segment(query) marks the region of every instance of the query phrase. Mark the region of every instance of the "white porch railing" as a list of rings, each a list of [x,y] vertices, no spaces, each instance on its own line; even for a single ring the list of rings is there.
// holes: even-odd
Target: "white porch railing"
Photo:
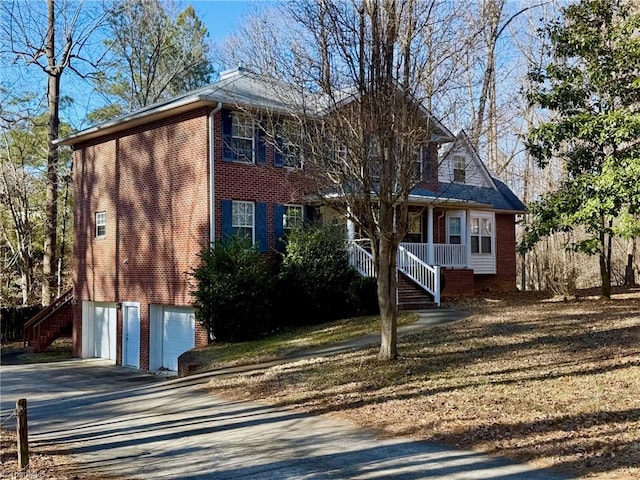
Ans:
[[[350,241],[348,245],[349,262],[360,274],[366,277],[375,277],[375,267],[372,254],[354,241]]]
[[[442,266],[455,267],[463,267],[467,266],[467,256],[466,245],[454,244],[434,244],[434,264]]]
[[[415,255],[401,245],[398,247],[397,268],[432,295],[437,306],[440,306],[440,267],[428,265]]]
[[[464,267],[468,266],[466,245],[454,244],[434,244],[430,245],[427,243],[406,243],[404,242],[400,245],[406,249],[425,263],[432,265],[451,267]],[[430,247],[433,247],[433,254],[429,253]]]
[[[440,267],[428,265],[415,255],[402,246],[398,246],[397,268],[433,296],[435,305],[440,306]],[[349,259],[350,263],[362,276],[375,277],[375,267],[372,254],[355,242],[351,241],[348,246]]]

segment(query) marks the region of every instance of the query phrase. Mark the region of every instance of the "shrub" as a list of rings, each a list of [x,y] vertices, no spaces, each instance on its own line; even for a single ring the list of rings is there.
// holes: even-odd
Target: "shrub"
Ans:
[[[273,310],[271,280],[272,276],[266,259],[248,241],[233,237],[219,240],[210,248],[204,248],[200,254],[201,264],[191,273],[197,285],[192,292],[197,319],[206,327],[212,338],[219,341],[236,341],[253,339],[272,330],[272,314]]]
[[[306,325],[334,319],[350,315],[352,310],[349,294],[349,285],[358,274],[349,264],[343,228],[314,225],[290,232],[287,238],[286,248],[279,277],[278,286],[279,314],[280,320],[288,325]]]
[[[349,295],[354,315],[374,315],[379,314],[379,306],[377,294],[377,279],[373,277],[364,277],[358,276],[352,280],[349,286]]]

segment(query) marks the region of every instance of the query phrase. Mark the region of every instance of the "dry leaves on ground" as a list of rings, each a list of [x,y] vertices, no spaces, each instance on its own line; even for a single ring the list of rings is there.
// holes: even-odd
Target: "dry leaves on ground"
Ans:
[[[241,396],[343,417],[363,426],[379,428],[383,435],[407,435],[506,456],[546,467],[555,467],[586,478],[623,479],[640,478],[640,291],[615,294],[609,303],[593,297],[558,298],[548,299],[524,294],[501,299],[465,302],[474,314],[458,323],[433,327],[420,334],[400,340],[400,361],[380,364],[373,349],[337,356],[275,367],[257,375],[231,378],[211,385],[213,392],[236,397]]]

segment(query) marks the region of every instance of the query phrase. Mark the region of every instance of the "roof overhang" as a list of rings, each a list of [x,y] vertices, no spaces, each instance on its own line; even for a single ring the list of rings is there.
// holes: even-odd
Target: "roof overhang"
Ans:
[[[194,95],[162,104],[119,117],[96,126],[62,138],[54,140],[54,145],[62,145],[71,146],[100,137],[113,134],[142,125],[155,121],[162,120],[166,118],[190,111],[203,107],[216,105],[219,100],[206,95]]]

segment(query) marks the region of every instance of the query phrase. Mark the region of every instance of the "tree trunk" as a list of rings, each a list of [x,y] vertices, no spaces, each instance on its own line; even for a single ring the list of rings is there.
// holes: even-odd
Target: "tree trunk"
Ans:
[[[635,280],[634,261],[636,255],[637,245],[637,237],[633,237],[629,240],[627,250],[627,262],[625,270],[625,287],[633,287],[637,286],[636,280]]]
[[[397,306],[396,293],[397,289],[396,266],[395,255],[390,241],[381,238],[379,252],[379,263],[377,287],[378,299],[380,308],[381,328],[381,344],[378,356],[378,360],[395,360],[397,357]]]
[[[610,252],[611,244],[611,236],[606,235],[604,231],[604,220],[603,218],[601,233],[600,232],[601,250],[599,256],[599,260],[601,280],[601,296],[603,299],[610,300],[611,296],[611,275],[610,264],[611,250]]]
[[[48,0],[48,28],[46,50],[49,68],[48,89],[48,106],[49,110],[48,119],[47,178],[45,212],[46,218],[43,256],[42,305],[45,306],[50,304],[56,283],[56,274],[55,269],[56,261],[58,174],[58,151],[53,142],[59,135],[59,103],[60,75],[56,66],[55,49],[55,21],[54,0]]]

